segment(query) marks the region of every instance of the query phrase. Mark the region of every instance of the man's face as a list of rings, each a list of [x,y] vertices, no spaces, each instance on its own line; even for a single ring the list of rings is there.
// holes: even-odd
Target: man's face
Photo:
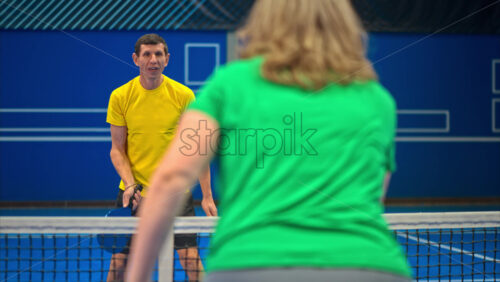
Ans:
[[[164,69],[167,65],[169,60],[169,54],[165,54],[164,47],[165,46],[161,43],[157,44],[142,44],[140,50],[140,54],[138,57],[134,51],[133,58],[134,62],[140,69],[140,75],[149,78],[156,78],[161,76]]]

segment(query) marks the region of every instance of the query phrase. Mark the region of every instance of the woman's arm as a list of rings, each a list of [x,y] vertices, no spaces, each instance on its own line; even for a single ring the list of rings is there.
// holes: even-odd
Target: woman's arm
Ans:
[[[198,127],[201,121],[206,121],[207,127],[212,133],[210,138],[218,139],[218,123],[212,118],[198,111],[188,111],[182,116],[177,133],[173,142],[153,175],[147,196],[141,206],[139,212],[140,219],[137,231],[132,242],[131,251],[126,272],[126,281],[148,281],[162,245],[167,235],[167,230],[171,229],[175,216],[185,200],[186,190],[191,189],[197,179],[209,164],[214,154],[209,143],[211,139],[197,137]],[[193,140],[197,140],[198,150],[185,152],[186,147],[193,148]],[[200,148],[206,148],[205,154],[200,153]],[[190,140],[183,139],[188,135]]]

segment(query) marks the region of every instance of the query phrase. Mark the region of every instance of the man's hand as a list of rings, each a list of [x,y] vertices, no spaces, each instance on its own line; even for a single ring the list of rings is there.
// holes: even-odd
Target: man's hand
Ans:
[[[137,189],[137,185],[133,186],[125,189],[124,193],[123,194],[123,207],[125,207],[129,206],[130,202],[132,202],[132,211],[135,211],[139,205],[142,198],[141,196],[140,189]],[[132,197],[132,201],[130,201],[131,199]]]
[[[202,200],[201,205],[203,209],[207,216],[216,216],[218,215],[217,210],[217,208],[214,202],[212,197],[209,197],[205,198],[205,196]]]

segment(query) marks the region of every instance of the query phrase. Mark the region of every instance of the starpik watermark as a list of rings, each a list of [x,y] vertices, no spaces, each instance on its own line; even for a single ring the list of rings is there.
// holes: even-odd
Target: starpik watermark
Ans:
[[[286,156],[309,155],[318,155],[317,151],[313,145],[312,138],[317,133],[317,129],[304,127],[302,113],[291,113],[283,116],[275,128],[221,128],[214,130],[209,129],[206,120],[200,120],[196,128],[191,128],[183,129],[180,133],[180,139],[183,144],[180,149],[181,153],[188,156],[192,156],[196,154],[205,155],[210,152],[214,152],[220,156],[244,156],[255,157],[256,168],[265,168],[265,158],[280,155]]]

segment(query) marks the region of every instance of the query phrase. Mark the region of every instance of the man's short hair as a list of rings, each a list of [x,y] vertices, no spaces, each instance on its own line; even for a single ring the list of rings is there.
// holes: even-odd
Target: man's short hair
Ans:
[[[154,45],[162,43],[164,46],[165,55],[168,54],[168,47],[165,41],[162,37],[157,34],[152,33],[150,34],[146,34],[140,37],[135,44],[135,49],[134,51],[137,56],[140,56],[141,46],[141,45],[145,44],[146,45]]]

